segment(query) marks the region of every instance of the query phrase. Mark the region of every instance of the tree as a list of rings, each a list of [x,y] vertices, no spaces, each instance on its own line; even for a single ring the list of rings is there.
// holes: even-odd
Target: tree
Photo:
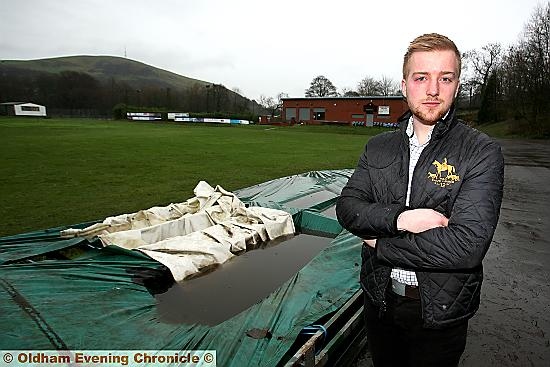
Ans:
[[[305,92],[305,97],[334,97],[338,95],[336,87],[332,83],[329,79],[322,75],[321,75],[314,78],[311,83],[309,88]]]
[[[472,90],[470,91],[483,98],[489,77],[494,74],[502,59],[502,48],[500,44],[496,43],[489,43],[481,48],[481,50],[471,50],[464,53],[465,67],[469,74],[466,78],[465,86]]]
[[[526,118],[529,123],[527,127],[532,133],[539,135],[549,133],[550,127],[550,106],[548,102],[550,98],[550,1],[544,6],[540,5],[536,7],[529,22],[525,25],[523,34],[518,45],[511,47],[504,62],[505,78],[505,88],[509,103],[515,112],[514,116]]]
[[[357,87],[357,91],[359,95],[364,96],[376,96],[381,95],[381,89],[380,82],[370,76],[367,76],[361,80],[358,84]]]
[[[242,100],[242,93],[241,89],[237,87],[233,87],[232,89],[233,99],[233,107],[232,107],[234,111],[241,111],[243,110],[243,106],[242,102],[241,104],[237,103],[241,100]]]
[[[284,98],[288,98],[289,96],[288,94],[284,92],[280,92],[277,96],[277,100],[278,104],[277,108],[279,111],[280,112],[282,111],[283,101]]]
[[[353,90],[350,88],[345,87],[341,89],[341,91],[340,95],[344,97],[359,97],[360,95],[357,91]]]
[[[59,75],[57,85],[57,90],[61,99],[62,105],[66,108],[70,109],[85,108],[93,108],[98,99],[99,93],[101,87],[99,81],[90,75],[90,74],[72,71],[62,71]]]
[[[260,95],[259,102],[260,105],[266,109],[270,111],[271,116],[274,116],[276,108],[277,108],[277,104],[274,98],[272,97],[268,97],[264,95]]]
[[[400,87],[399,83],[394,80],[390,77],[383,75],[379,82],[381,94],[383,96],[398,95],[400,92]]]
[[[381,80],[377,80],[371,76],[367,76],[358,83],[357,92],[362,96],[381,96],[398,95],[400,91],[400,87],[398,83],[391,78],[387,76],[382,76]]]
[[[494,71],[487,80],[487,83],[483,91],[481,98],[481,103],[480,108],[478,112],[478,120],[480,123],[491,122],[498,122],[497,103],[498,99],[497,82],[497,75]]]
[[[288,94],[281,91],[276,98],[270,97],[263,95],[260,96],[259,104],[269,111],[272,118],[276,115],[280,114],[282,107],[283,102],[283,98],[288,98]]]
[[[528,72],[527,76],[531,90],[532,106],[532,116],[535,120],[539,114],[544,114],[550,112],[549,99],[550,101],[550,2],[548,2],[545,7],[538,5],[533,13],[529,23],[525,26],[523,46],[528,65]]]

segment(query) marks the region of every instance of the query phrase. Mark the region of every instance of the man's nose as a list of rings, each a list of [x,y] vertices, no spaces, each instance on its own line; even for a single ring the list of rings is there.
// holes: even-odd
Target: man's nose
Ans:
[[[428,87],[426,93],[431,96],[435,96],[439,95],[439,84],[437,78],[430,78],[429,82],[428,83]]]

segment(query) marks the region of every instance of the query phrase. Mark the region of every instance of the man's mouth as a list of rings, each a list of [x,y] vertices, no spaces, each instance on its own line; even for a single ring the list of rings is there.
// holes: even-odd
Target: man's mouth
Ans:
[[[436,107],[440,105],[441,103],[442,102],[437,100],[435,101],[424,101],[423,104],[424,105],[428,107]]]

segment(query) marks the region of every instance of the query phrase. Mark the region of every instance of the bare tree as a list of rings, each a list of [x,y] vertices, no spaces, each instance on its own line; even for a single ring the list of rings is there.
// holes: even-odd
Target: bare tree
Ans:
[[[389,77],[384,75],[378,80],[370,76],[367,76],[361,80],[358,84],[357,88],[357,92],[362,96],[382,96],[397,95],[400,91],[400,87],[398,82]]]
[[[516,118],[518,112],[530,122],[528,128],[537,131],[531,131],[537,134],[550,130],[548,123],[548,116],[550,112],[550,66],[550,2],[547,2],[544,6],[540,5],[536,7],[529,21],[525,26],[519,44],[510,49],[505,61],[506,78],[505,87],[510,103],[516,111]],[[540,118],[546,116],[546,119]]]
[[[472,87],[478,95],[482,95],[486,86],[490,76],[495,70],[502,59],[502,48],[500,44],[496,43],[489,43],[481,48],[481,50],[471,50],[464,53],[464,58],[469,75],[466,78],[466,83],[468,87]]]
[[[288,94],[284,92],[281,92],[277,94],[277,109],[279,113],[282,111],[283,101],[284,98],[288,98],[289,96]]]
[[[245,107],[247,102],[243,103],[241,102],[245,99],[242,96],[242,92],[240,88],[236,87],[232,87],[232,94],[233,98],[232,103],[232,107],[233,111],[242,111]]]
[[[380,91],[382,96],[386,96],[395,95],[399,94],[400,88],[399,83],[390,77],[383,75],[379,82],[380,86]]]
[[[340,95],[344,97],[357,97],[361,95],[356,91],[348,87],[343,87],[341,90]]]
[[[338,95],[336,88],[331,81],[324,76],[321,75],[314,78],[311,83],[309,88],[305,92],[305,97],[333,97]]]
[[[531,69],[530,77],[531,85],[533,90],[534,114],[536,116],[540,113],[545,112],[549,112],[550,108],[549,104],[550,96],[550,1],[544,6],[538,5],[525,29],[525,49]]]
[[[261,96],[260,94],[259,103],[260,105],[267,109],[271,109],[272,107],[276,105],[275,101],[273,97],[269,97],[262,94]]]
[[[379,81],[370,76],[366,76],[358,83],[357,87],[357,91],[360,96],[376,96],[381,95],[381,86]]]
[[[263,106],[267,110],[268,110],[272,118],[276,115],[280,114],[282,108],[283,100],[284,98],[288,98],[288,93],[280,92],[276,98],[270,97],[263,95],[260,96],[259,104]]]

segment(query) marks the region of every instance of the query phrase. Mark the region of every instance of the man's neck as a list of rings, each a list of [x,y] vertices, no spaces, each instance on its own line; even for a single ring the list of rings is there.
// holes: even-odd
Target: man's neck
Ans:
[[[417,138],[420,145],[425,144],[428,139],[428,137],[434,125],[426,124],[420,121],[415,117],[413,119],[413,124],[414,134]]]

